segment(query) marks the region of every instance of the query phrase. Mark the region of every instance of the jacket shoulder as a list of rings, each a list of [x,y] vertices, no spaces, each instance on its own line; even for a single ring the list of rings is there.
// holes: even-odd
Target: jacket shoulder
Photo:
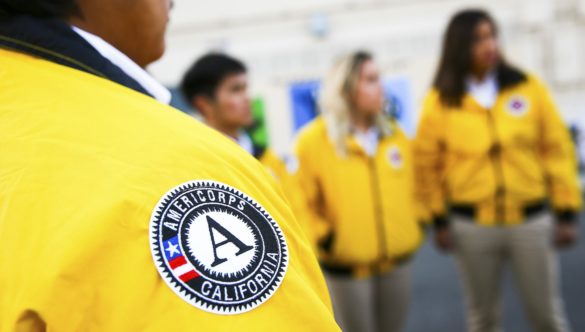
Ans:
[[[435,88],[431,88],[426,94],[424,97],[423,102],[423,114],[426,113],[430,112],[440,107],[441,103],[439,91]]]
[[[31,136],[31,142],[49,139],[56,141],[76,141],[75,148],[54,154],[64,157],[98,153],[104,156],[104,165],[117,163],[134,167],[136,172],[124,181],[142,181],[150,174],[159,174],[158,179],[149,177],[150,184],[174,183],[194,177],[243,178],[237,175],[239,168],[245,176],[258,179],[264,177],[261,165],[234,143],[191,117],[167,105],[162,104],[152,98],[100,77],[29,56],[7,51],[0,51],[3,67],[0,72],[0,99],[7,110],[21,111],[0,114],[25,125],[4,131],[3,136],[13,137],[38,126],[53,128],[50,132],[38,131]],[[29,100],[34,100],[35,107],[30,107]]]
[[[282,233],[280,246],[290,270],[283,273],[284,282],[272,290],[274,296],[258,310],[248,312],[245,326],[265,322],[276,316],[298,321],[312,320],[318,330],[335,330],[325,292],[319,291],[326,289],[316,260],[311,258],[310,247],[276,183],[262,165],[232,141],[185,114],[153,99],[101,78],[41,60],[0,50],[0,136],[4,154],[16,157],[12,161],[0,160],[0,175],[5,175],[13,169],[21,170],[20,177],[0,176],[1,197],[10,199],[14,206],[28,206],[30,195],[19,195],[19,191],[36,192],[36,201],[51,202],[50,213],[36,209],[14,209],[10,218],[3,214],[1,222],[7,221],[19,230],[9,243],[1,240],[0,252],[9,252],[13,243],[22,243],[33,248],[44,245],[27,235],[39,223],[17,223],[16,220],[36,220],[47,225],[45,237],[83,239],[82,251],[78,242],[59,243],[59,253],[66,252],[66,259],[56,254],[46,261],[41,269],[49,276],[68,276],[96,294],[90,299],[65,287],[57,288],[50,278],[41,279],[55,299],[66,294],[81,306],[73,309],[89,312],[84,305],[93,305],[95,301],[132,303],[137,312],[149,312],[159,307],[174,314],[113,323],[132,326],[127,328],[103,328],[103,330],[136,330],[135,325],[145,322],[174,323],[178,327],[192,326],[193,322],[217,326],[221,329],[234,321],[214,317],[202,310],[196,312],[186,301],[177,301],[178,290],[161,282],[153,266],[152,255],[159,255],[147,243],[157,235],[150,231],[149,221],[160,211],[155,209],[190,183],[215,183],[243,198],[244,209],[253,216],[264,215],[271,225],[278,225]],[[311,316],[283,310],[301,302],[311,307]],[[40,308],[43,317],[60,317],[58,305]],[[133,268],[111,273],[111,267],[131,260]],[[56,318],[47,325],[65,327],[69,320]],[[86,319],[97,322],[105,315],[97,310]],[[125,292],[114,294],[111,287],[95,287],[99,284],[120,287]],[[23,277],[15,272],[11,278],[20,284]],[[228,198],[217,194],[200,201]],[[144,297],[144,289],[160,288]],[[25,293],[36,303],[37,294]],[[34,274],[28,270],[22,269],[22,276]],[[98,262],[92,260],[97,252],[101,255]],[[247,211],[248,205],[257,207]],[[24,252],[20,257],[28,258]]]
[[[323,117],[319,116],[299,130],[299,131],[295,140],[297,146],[302,145],[313,145],[318,142],[322,141],[323,139],[327,139],[327,131],[326,124]]]
[[[523,85],[526,85],[532,88],[537,89],[544,89],[548,91],[549,89],[543,79],[537,75],[533,73],[527,73],[526,76],[526,80]]]

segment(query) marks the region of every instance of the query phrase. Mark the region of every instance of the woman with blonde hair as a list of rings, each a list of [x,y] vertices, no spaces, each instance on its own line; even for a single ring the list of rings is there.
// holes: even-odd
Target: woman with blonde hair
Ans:
[[[332,296],[335,316],[344,331],[400,331],[404,324],[409,303],[410,275],[409,261],[421,242],[421,234],[416,215],[413,188],[413,173],[409,140],[394,121],[384,113],[385,100],[379,70],[369,53],[356,52],[341,59],[324,80],[320,98],[321,115],[301,131],[297,139],[295,150],[299,163],[299,168],[296,174],[304,193],[313,231],[319,245],[321,262]]]

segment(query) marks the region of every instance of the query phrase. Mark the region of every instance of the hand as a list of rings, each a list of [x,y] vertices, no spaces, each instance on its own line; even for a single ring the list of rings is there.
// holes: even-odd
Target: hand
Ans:
[[[577,228],[575,224],[569,223],[557,223],[554,236],[554,240],[555,246],[559,249],[565,249],[570,247],[577,242],[578,237]]]
[[[435,231],[435,243],[438,248],[443,251],[447,252],[452,250],[454,246],[452,236],[449,228],[447,227],[443,227],[445,228],[437,229]]]

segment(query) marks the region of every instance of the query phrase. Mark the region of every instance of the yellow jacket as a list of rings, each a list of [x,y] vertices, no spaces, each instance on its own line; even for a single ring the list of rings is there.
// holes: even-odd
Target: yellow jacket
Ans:
[[[417,186],[420,200],[427,203],[436,221],[441,225],[445,223],[448,207],[470,206],[478,222],[483,225],[514,225],[522,222],[527,208],[540,204],[547,199],[562,220],[570,219],[581,206],[581,195],[578,183],[573,144],[547,88],[539,80],[529,76],[527,81],[501,92],[492,110],[483,108],[469,95],[465,95],[460,108],[447,108],[440,102],[438,92],[432,90],[426,97],[415,143],[415,167],[420,180]]]
[[[377,151],[373,157],[369,157],[352,137],[347,139],[348,157],[341,157],[336,151],[328,136],[324,120],[320,117],[304,128],[298,135],[295,150],[299,165],[296,175],[304,194],[315,238],[319,239],[323,248],[322,255],[322,266],[331,272],[348,273],[355,276],[365,276],[391,269],[396,264],[412,255],[421,241],[421,231],[416,219],[414,197],[412,161],[409,140],[397,126],[393,126],[393,134],[380,139]]]
[[[0,51],[0,331],[28,330],[32,325],[44,323],[49,331],[231,331],[236,328],[243,331],[338,331],[331,310],[325,284],[309,244],[284,200],[263,167],[234,143],[185,115],[150,98],[104,79],[47,61],[10,51]],[[231,280],[237,286],[221,285],[217,280]],[[258,266],[253,273],[249,266]]]
[[[307,211],[302,191],[300,188],[299,184],[291,173],[290,169],[291,165],[287,165],[287,162],[280,157],[271,149],[264,149],[257,158],[263,166],[264,165],[269,172],[274,178],[283,191],[283,195],[287,200],[295,216],[297,221],[307,237],[308,240],[311,244],[315,254],[317,251],[316,242],[317,242],[312,231],[308,216],[306,215]],[[289,163],[294,162],[294,159],[290,159]]]
[[[285,180],[289,176],[289,172],[287,170],[286,164],[283,159],[280,158],[275,152],[268,148],[262,151],[257,157],[258,161],[265,166],[268,171],[272,174],[275,179],[280,181]]]

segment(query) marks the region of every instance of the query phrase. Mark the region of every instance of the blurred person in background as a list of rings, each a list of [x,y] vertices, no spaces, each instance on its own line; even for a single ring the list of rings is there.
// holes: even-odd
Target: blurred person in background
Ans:
[[[444,38],[442,54],[432,90],[427,95],[415,143],[415,167],[420,180],[417,187],[420,200],[428,203],[434,219],[436,243],[441,249],[454,252],[464,284],[467,301],[468,330],[472,332],[500,331],[500,285],[504,268],[509,264],[534,332],[569,331],[559,292],[558,264],[555,249],[568,247],[576,241],[576,221],[582,204],[574,152],[567,129],[561,119],[549,91],[541,81],[508,63],[501,54],[496,24],[489,14],[481,10],[466,10],[456,14],[450,21]]]
[[[249,153],[253,155],[258,159],[262,158],[265,152],[272,152],[255,145],[250,136],[246,133],[246,128],[252,126],[254,122],[251,106],[251,100],[248,90],[248,78],[246,65],[239,60],[227,55],[219,53],[212,53],[203,56],[195,61],[185,74],[181,83],[181,90],[188,103],[202,116],[205,123],[236,142]]]
[[[233,142],[177,110],[164,105],[171,95],[142,68],[162,56],[171,3],[167,0],[0,0],[0,207],[0,331],[179,331],[198,330],[232,331],[235,326],[244,331],[338,331],[329,302],[326,285],[308,242],[281,194],[261,165]]]
[[[320,96],[320,108],[323,114],[302,129],[296,140],[295,149],[299,167],[295,175],[301,184],[314,231],[318,235],[321,261],[332,297],[335,316],[343,330],[348,332],[401,331],[407,316],[410,299],[410,260],[421,243],[421,233],[415,209],[412,159],[409,140],[396,123],[384,113],[385,99],[379,70],[370,53],[356,52],[340,60],[324,80]]]
[[[256,144],[246,130],[254,125],[254,120],[251,108],[247,68],[243,62],[226,54],[212,53],[200,57],[188,70],[181,81],[181,90],[188,103],[201,114],[205,123],[234,141],[261,163],[281,186],[285,193],[290,203],[296,218],[301,224],[306,234],[311,236],[311,231],[302,215],[306,209],[302,208],[304,203],[296,182],[290,174],[286,164],[272,149]],[[314,244],[314,240],[309,241]]]

